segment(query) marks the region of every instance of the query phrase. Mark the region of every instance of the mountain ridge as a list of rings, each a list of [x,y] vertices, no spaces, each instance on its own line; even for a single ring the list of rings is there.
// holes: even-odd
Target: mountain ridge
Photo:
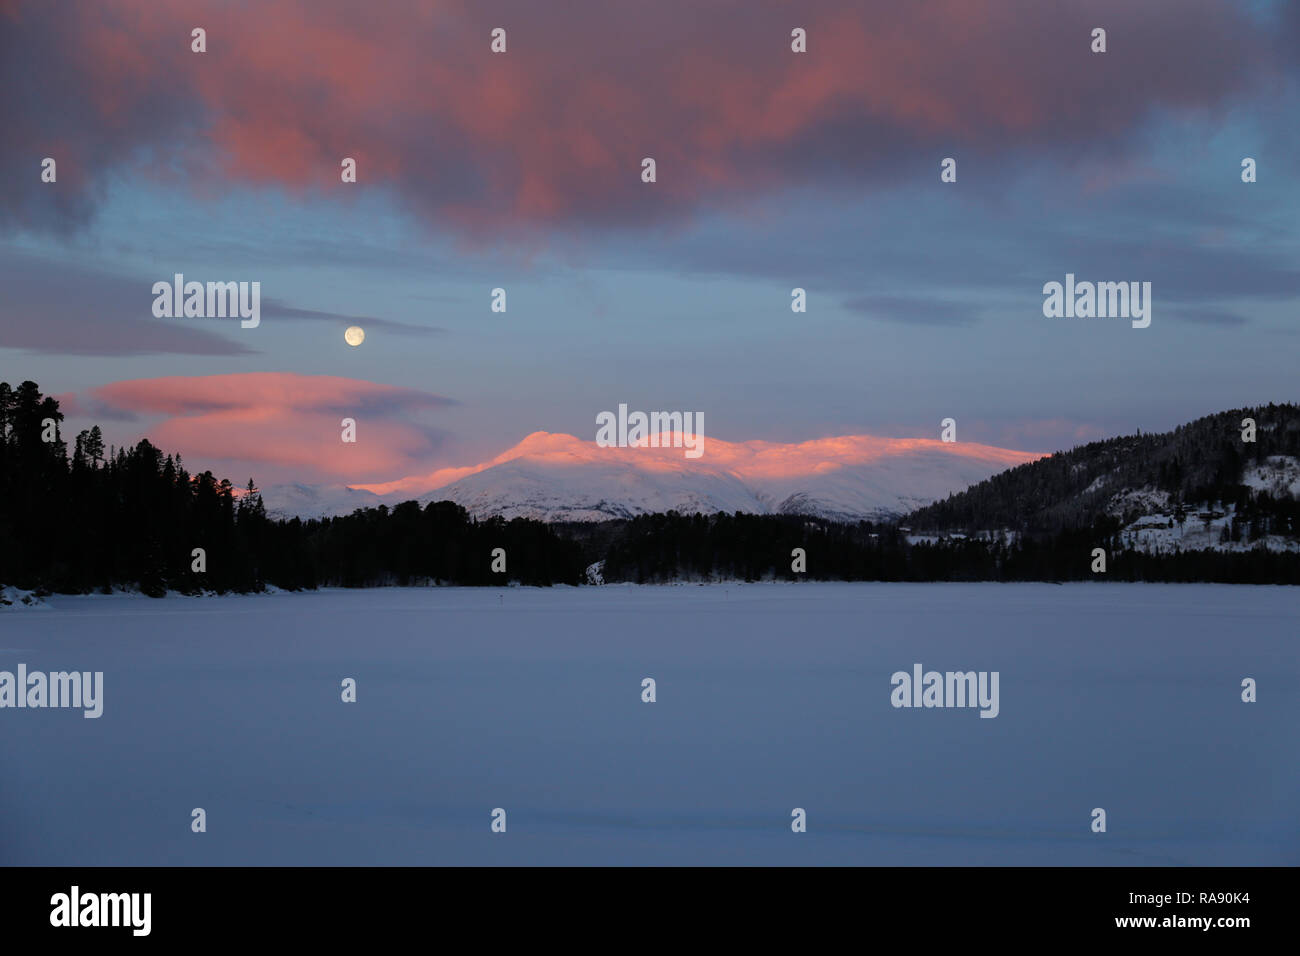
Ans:
[[[270,513],[305,518],[349,513],[357,507],[449,500],[461,505],[474,517],[522,517],[551,522],[600,521],[668,511],[712,513],[805,514],[836,520],[882,520],[902,515],[1039,454],[979,444],[862,435],[830,437],[789,444],[754,440],[739,443],[708,438],[703,458],[687,459],[677,447],[604,448],[563,433],[533,432],[504,453],[478,466],[441,469],[426,476],[382,484],[341,486],[288,484],[263,489],[263,499]]]

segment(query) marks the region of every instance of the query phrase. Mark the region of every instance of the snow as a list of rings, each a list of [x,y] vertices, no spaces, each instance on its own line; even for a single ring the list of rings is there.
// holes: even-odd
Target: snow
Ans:
[[[1241,552],[1261,547],[1271,551],[1300,551],[1300,540],[1276,534],[1266,535],[1257,540],[1225,541],[1221,540],[1223,529],[1231,524],[1235,516],[1235,505],[1218,502],[1185,502],[1185,520],[1180,524],[1174,514],[1174,508],[1168,492],[1148,488],[1117,493],[1109,502],[1108,511],[1114,517],[1137,511],[1142,514],[1122,530],[1121,538],[1126,548],[1160,554],[1178,551],[1209,550]],[[1263,463],[1243,467],[1240,482],[1258,493],[1266,490],[1275,497],[1300,496],[1300,461],[1291,456],[1270,456]]]
[[[10,586],[0,586],[0,611],[13,610],[35,610],[48,608],[45,601],[34,592]]]
[[[52,595],[48,613],[7,615],[0,626],[0,669],[104,671],[104,715],[91,721],[70,710],[0,709],[0,863],[27,865],[342,864],[681,864],[1296,865],[1300,860],[1295,811],[1300,785],[1294,735],[1300,720],[1297,590],[1279,587],[1086,584],[831,584],[811,583],[724,586],[369,590],[183,599]],[[890,675],[917,662],[934,669],[1000,672],[1000,716],[984,720],[972,709],[893,709]],[[1242,678],[1258,680],[1259,703],[1240,701]],[[808,833],[790,832],[792,808],[807,809]],[[1108,833],[1090,832],[1092,808],[1107,809]],[[490,833],[490,812],[507,809],[507,833]],[[208,832],[190,832],[192,808],[207,810]],[[357,703],[340,701],[342,678],[357,679]],[[641,702],[641,679],[657,679],[657,702]]]
[[[769,510],[750,488],[733,476],[701,470],[664,472],[642,471],[621,461],[608,463],[554,464],[517,459],[420,496],[421,504],[443,500],[455,501],[478,519],[498,514],[508,520],[517,517],[548,521],[598,521],[673,510],[683,513],[727,511],[762,512]]]
[[[368,491],[342,486],[328,486],[293,483],[272,486],[260,492],[269,516],[276,518],[337,516],[349,514],[359,508],[376,507],[387,502],[379,496]]]
[[[683,513],[759,513],[810,514],[838,520],[885,519],[900,516],[1037,456],[975,444],[849,435],[786,446],[762,441],[734,443],[709,438],[703,458],[687,459],[680,448],[602,448],[569,435],[536,432],[483,468],[452,469],[458,477],[450,482],[435,478],[413,490],[408,481],[399,482],[407,489],[378,495],[359,489],[302,485],[276,486],[262,492],[268,511],[282,515],[343,514],[364,505],[452,500],[480,519],[494,515],[552,521],[599,521],[674,510]]]
[[[1121,530],[1120,536],[1125,548],[1153,554],[1171,554],[1177,551],[1213,550],[1224,552],[1247,552],[1260,547],[1273,552],[1300,551],[1300,540],[1276,534],[1264,535],[1254,541],[1249,540],[1243,530],[1240,541],[1222,540],[1223,530],[1231,525],[1236,513],[1235,505],[1228,505],[1223,510],[1213,509],[1206,503],[1188,510],[1181,525],[1174,514],[1162,513],[1140,517]],[[1203,519],[1202,514],[1211,516]]]
[[[1110,478],[1110,474],[1102,474],[1096,478],[1083,490],[1082,495],[1086,495],[1099,490],[1105,485]]]
[[[1300,497],[1300,461],[1291,456],[1270,456],[1262,464],[1245,467],[1242,476],[1241,482],[1256,491],[1267,491],[1275,497]]]
[[[1113,496],[1108,503],[1107,512],[1116,517],[1135,510],[1149,514],[1154,512],[1167,510],[1170,506],[1170,497],[1168,492],[1150,487],[1139,489],[1130,489]]]

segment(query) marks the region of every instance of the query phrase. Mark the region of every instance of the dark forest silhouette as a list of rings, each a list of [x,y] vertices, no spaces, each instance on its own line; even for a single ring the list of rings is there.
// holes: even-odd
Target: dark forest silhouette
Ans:
[[[124,586],[158,597],[168,591],[258,591],[271,584],[285,589],[433,582],[464,585],[577,583],[582,573],[578,547],[538,521],[471,520],[462,507],[449,502],[366,509],[344,517],[314,520],[268,518],[252,478],[241,491],[208,471],[190,475],[179,456],[166,455],[145,439],[130,449],[104,450],[99,427],[77,434],[70,456],[66,441],[41,423],[64,420],[57,403],[29,380],[16,388],[0,384],[0,582],[24,588],[76,593]],[[506,549],[507,574],[491,572],[491,551]],[[195,548],[204,549],[205,572],[193,571]]]

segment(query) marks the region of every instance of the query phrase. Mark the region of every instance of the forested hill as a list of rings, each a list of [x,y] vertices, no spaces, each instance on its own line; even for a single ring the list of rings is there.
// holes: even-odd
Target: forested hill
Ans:
[[[1048,533],[1091,526],[1110,516],[1127,523],[1157,507],[1177,511],[1206,506],[1235,510],[1239,516],[1283,517],[1283,525],[1295,508],[1295,498],[1272,494],[1266,480],[1270,470],[1289,469],[1300,456],[1300,407],[1290,403],[1230,410],[1201,418],[1167,433],[1134,435],[1090,443],[1007,471],[909,515],[902,523],[914,530],[973,531],[999,529]],[[1243,422],[1252,418],[1256,427],[1253,443],[1243,439]],[[1298,529],[1278,527],[1279,532]]]

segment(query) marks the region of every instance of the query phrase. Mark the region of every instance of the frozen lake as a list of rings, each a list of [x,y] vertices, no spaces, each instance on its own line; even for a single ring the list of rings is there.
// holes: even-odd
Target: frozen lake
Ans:
[[[1300,863],[1300,591],[1280,587],[1093,584],[806,584],[560,589],[392,589],[216,598],[52,597],[49,610],[0,611],[0,671],[103,671],[103,716],[94,720],[70,709],[0,709],[0,863],[36,865],[333,864],[677,864],[1294,865]],[[890,675],[924,669],[999,672],[999,716],[986,720],[974,708],[894,708]],[[794,807],[807,810],[807,833],[790,831]],[[191,833],[191,809],[206,810],[207,832]],[[1245,677],[1258,681],[1258,703],[1242,703]],[[1095,807],[1107,811],[1107,833],[1090,831]],[[340,682],[356,679],[357,702],[343,703]],[[491,833],[491,812],[506,810],[507,832]],[[655,678],[657,701],[642,702],[642,678]]]

